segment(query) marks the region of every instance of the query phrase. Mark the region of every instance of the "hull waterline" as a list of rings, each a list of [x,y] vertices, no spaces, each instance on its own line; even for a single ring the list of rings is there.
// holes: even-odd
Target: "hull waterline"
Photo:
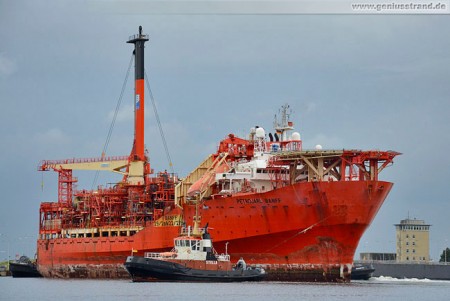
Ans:
[[[238,196],[224,199],[216,206],[212,205],[213,201],[206,201],[201,210],[202,218],[209,221],[210,231],[214,238],[216,249],[224,253],[227,242],[232,261],[244,256],[249,265],[263,267],[268,273],[267,280],[300,281],[348,281],[354,253],[360,238],[375,216],[392,186],[390,182],[360,182],[329,182],[314,186],[310,183],[298,184],[296,189],[289,187],[283,195],[271,192],[251,197]],[[169,250],[172,240],[180,230],[178,226],[168,224],[160,227],[151,226],[130,237],[100,238],[57,239],[53,241],[44,240],[38,241],[39,257],[39,269],[43,275],[49,277],[124,278],[129,276],[123,267],[123,261],[133,248],[141,252]],[[185,219],[190,222],[194,215],[194,209],[188,206],[185,210]]]

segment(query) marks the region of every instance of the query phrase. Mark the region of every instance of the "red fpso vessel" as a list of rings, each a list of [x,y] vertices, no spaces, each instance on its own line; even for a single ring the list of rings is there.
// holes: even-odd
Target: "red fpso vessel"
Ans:
[[[220,142],[217,152],[207,157],[197,168],[184,178],[165,172],[153,173],[145,152],[144,137],[144,43],[149,40],[140,27],[138,34],[131,37],[128,42],[135,44],[135,138],[130,156],[89,159],[47,160],[40,163],[38,170],[58,172],[58,202],[41,202],[39,237],[37,244],[37,260],[39,272],[46,277],[116,278],[129,277],[123,265],[128,254],[142,255],[146,252],[169,251],[184,225],[193,225],[197,215],[203,225],[207,223],[217,251],[229,253],[233,261],[242,257],[248,264],[266,269],[268,280],[316,281],[349,281],[355,249],[361,237],[376,215],[392,187],[392,183],[378,180],[379,173],[400,153],[389,151],[333,150],[303,150],[299,133],[293,131],[293,124],[289,120],[289,107],[285,104],[275,118],[275,132],[267,135],[262,127],[253,127],[247,140],[230,134]],[[111,187],[92,190],[73,190],[76,180],[72,170],[105,170],[123,174],[123,180]]]

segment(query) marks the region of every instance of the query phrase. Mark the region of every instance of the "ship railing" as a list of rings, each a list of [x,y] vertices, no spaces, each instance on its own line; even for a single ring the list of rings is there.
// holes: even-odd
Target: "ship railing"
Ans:
[[[129,41],[140,39],[147,39],[147,40],[149,39],[149,35],[143,34],[137,34],[129,36]]]
[[[164,252],[160,253],[154,252],[145,252],[144,255],[145,258],[156,259],[160,260],[169,258],[173,258],[177,255],[176,254],[175,252]]]
[[[217,261],[230,261],[230,255],[226,254],[219,254],[221,255],[217,255]]]
[[[63,164],[70,164],[85,163],[106,162],[117,161],[121,161],[128,160],[129,156],[101,156],[103,157],[89,158],[77,158],[58,160],[42,160],[39,165],[40,169],[44,166],[51,166]]]
[[[189,226],[187,227],[182,227],[180,235],[181,234],[182,236],[187,235],[192,235],[193,233],[193,228]],[[198,229],[200,233],[200,234],[204,234],[205,232],[205,228],[200,228]]]
[[[145,258],[160,259],[162,258],[161,253],[147,252],[145,252],[144,256]]]

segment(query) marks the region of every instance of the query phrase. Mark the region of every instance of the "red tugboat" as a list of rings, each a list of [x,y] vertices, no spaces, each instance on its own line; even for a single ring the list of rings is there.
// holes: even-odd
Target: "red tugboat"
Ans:
[[[58,174],[58,201],[53,203],[41,203],[39,237],[37,244],[38,270],[46,277],[66,277],[111,278],[130,277],[122,264],[131,250],[137,250],[136,256],[143,256],[147,252],[162,252],[171,250],[174,238],[178,236],[183,224],[192,224],[196,215],[195,204],[199,204],[199,215],[208,222],[218,252],[223,253],[228,243],[232,262],[242,258],[252,267],[262,267],[267,271],[267,280],[318,281],[349,281],[355,249],[361,237],[376,215],[392,187],[393,183],[379,180],[379,174],[399,153],[392,151],[330,150],[303,150],[299,132],[292,132],[293,124],[289,119],[289,106],[282,107],[280,119],[275,118],[275,132],[267,135],[262,127],[253,127],[247,140],[230,134],[220,142],[217,152],[207,157],[199,166],[183,179],[165,172],[153,173],[144,149],[144,43],[149,40],[140,27],[138,35],[130,37],[128,42],[135,45],[135,139],[131,154],[123,157],[103,157],[95,159],[75,159],[41,162],[38,169],[42,171],[55,170]],[[99,187],[95,190],[74,190],[73,185],[77,180],[72,173],[76,169],[93,170],[107,170],[123,174],[123,180],[110,188]]]

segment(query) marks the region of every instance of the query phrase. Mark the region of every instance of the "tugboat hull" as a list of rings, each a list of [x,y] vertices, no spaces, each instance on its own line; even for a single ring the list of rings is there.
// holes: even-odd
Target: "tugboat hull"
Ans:
[[[375,270],[372,264],[355,264],[352,268],[351,276],[351,280],[369,280],[372,276]]]
[[[36,265],[29,263],[31,264],[21,263],[16,263],[10,262],[9,267],[10,265],[10,271],[13,278],[27,278],[42,277],[42,276],[39,272],[36,267]]]
[[[233,282],[254,281],[258,281],[263,279],[265,275],[264,271],[260,269],[245,269],[223,270],[207,270],[191,268],[179,263],[135,256],[129,256],[125,263],[125,267],[131,276],[134,282],[157,281],[175,281],[198,282]]]

